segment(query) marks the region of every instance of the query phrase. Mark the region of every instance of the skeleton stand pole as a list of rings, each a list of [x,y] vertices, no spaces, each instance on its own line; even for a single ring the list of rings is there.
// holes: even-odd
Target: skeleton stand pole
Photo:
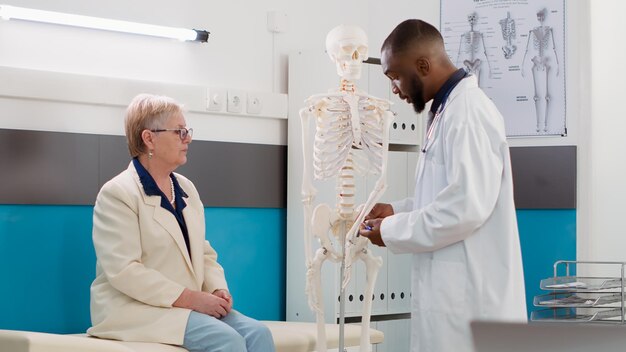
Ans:
[[[339,276],[340,284],[340,297],[339,332],[339,339],[338,352],[344,352],[344,335],[345,313],[345,288],[341,285],[341,281],[343,280],[345,268],[345,260],[344,260],[346,252],[345,250],[345,246],[341,246],[342,248],[342,258],[340,266],[340,278]],[[342,242],[340,243],[345,243],[346,233],[346,224],[343,220],[341,226]]]

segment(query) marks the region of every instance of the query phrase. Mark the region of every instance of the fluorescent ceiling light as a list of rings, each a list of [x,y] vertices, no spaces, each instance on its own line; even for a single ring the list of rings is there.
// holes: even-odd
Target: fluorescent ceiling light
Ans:
[[[209,31],[199,30],[169,27],[116,20],[48,11],[10,6],[6,5],[0,5],[0,18],[6,20],[15,19],[48,23],[80,27],[121,32],[177,39],[183,41],[189,41],[208,42]]]

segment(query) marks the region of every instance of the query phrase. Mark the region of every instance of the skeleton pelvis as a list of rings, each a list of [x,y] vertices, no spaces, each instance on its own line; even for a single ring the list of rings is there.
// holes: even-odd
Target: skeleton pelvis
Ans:
[[[362,204],[357,207],[357,209],[350,214],[340,214],[338,210],[330,208],[328,204],[318,204],[313,212],[311,224],[312,228],[312,235],[319,240],[321,246],[338,255],[344,243],[340,243],[354,223],[354,222],[364,205]]]
[[[325,204],[320,204],[313,210],[311,225],[312,223],[312,233],[314,237],[318,238],[322,246],[329,250],[333,250],[333,243],[338,241],[344,237],[354,222],[358,214],[358,210],[353,212],[350,214],[340,214],[337,209],[331,209],[329,205]],[[331,240],[330,233],[336,240]],[[358,209],[363,208],[360,205]]]
[[[479,69],[481,64],[481,60],[480,59],[476,59],[471,61],[469,60],[464,60],[463,63],[465,66],[469,71],[470,72],[474,72],[478,69]]]
[[[537,68],[539,70],[543,70],[550,67],[549,64],[550,58],[546,56],[542,57],[538,56],[536,56],[531,59],[534,64],[533,68]]]

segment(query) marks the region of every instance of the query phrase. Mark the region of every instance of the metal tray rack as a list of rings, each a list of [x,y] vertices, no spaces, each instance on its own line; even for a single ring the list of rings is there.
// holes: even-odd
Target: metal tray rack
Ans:
[[[542,308],[531,312],[531,321],[546,322],[560,322],[585,323],[596,322],[616,324],[624,324],[626,315],[625,303],[626,293],[625,295],[626,283],[625,276],[626,262],[571,261],[560,260],[554,263],[554,276],[540,281],[540,289],[552,292],[534,297],[534,306]],[[590,277],[570,275],[570,266],[580,266],[582,265],[609,265],[616,275],[609,277]],[[558,276],[559,268],[565,266],[565,276]]]

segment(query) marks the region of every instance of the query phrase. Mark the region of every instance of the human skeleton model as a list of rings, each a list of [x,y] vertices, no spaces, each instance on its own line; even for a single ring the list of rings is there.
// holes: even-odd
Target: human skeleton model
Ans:
[[[476,13],[473,13],[467,16],[470,27],[470,31],[463,33],[461,37],[457,58],[456,66],[459,67],[459,61],[463,52],[467,58],[462,62],[468,72],[475,75],[480,85],[480,72],[482,63],[482,59],[475,57],[478,53],[479,47],[482,44],[483,53],[488,67],[490,78],[491,76],[491,66],[487,54],[483,33],[474,30],[474,26],[476,25],[478,17]]]
[[[506,59],[510,59],[515,52],[517,48],[512,42],[516,37],[516,33],[515,22],[510,16],[510,12],[507,12],[507,17],[499,21],[501,27],[503,39],[506,41],[506,45],[502,47],[503,52]]]
[[[529,48],[531,37],[533,41],[533,47],[537,54],[531,60],[533,64],[532,70],[535,94],[533,98],[535,103],[537,124],[536,131],[540,131],[547,132],[548,126],[548,116],[550,100],[549,87],[549,77],[551,66],[551,62],[550,53],[548,52],[550,41],[552,42],[552,46],[556,68],[556,76],[559,76],[559,66],[553,31],[551,27],[543,25],[547,10],[543,9],[537,13],[537,18],[541,25],[529,31],[528,40],[522,64],[521,74],[524,76],[524,64]],[[542,100],[546,100],[544,105]]]
[[[372,297],[375,281],[383,260],[379,257],[374,257],[367,247],[368,239],[357,235],[359,226],[386,188],[386,172],[388,153],[388,131],[393,118],[389,101],[373,97],[357,89],[353,81],[360,78],[362,63],[368,56],[367,38],[363,30],[355,26],[341,25],[330,31],[326,39],[327,52],[336,65],[341,81],[340,89],[324,94],[313,95],[305,101],[306,106],[300,110],[304,163],[302,190],[304,210],[304,237],[307,272],[307,292],[311,309],[316,313],[318,339],[315,351],[322,352],[327,350],[323,301],[321,286],[321,269],[324,261],[342,262],[342,292],[349,279],[352,262],[359,259],[364,261],[366,268],[366,286],[365,297]],[[381,174],[365,204],[355,206],[355,173],[367,171]],[[337,204],[333,207],[323,203],[312,209],[316,193],[311,176],[318,180],[337,180]],[[360,351],[369,352],[370,345],[369,326],[372,301],[366,298],[363,306]],[[314,119],[316,128],[312,149],[309,140],[309,119]],[[310,243],[315,237],[322,246],[313,254]],[[340,330],[340,351],[343,350],[342,330]]]

